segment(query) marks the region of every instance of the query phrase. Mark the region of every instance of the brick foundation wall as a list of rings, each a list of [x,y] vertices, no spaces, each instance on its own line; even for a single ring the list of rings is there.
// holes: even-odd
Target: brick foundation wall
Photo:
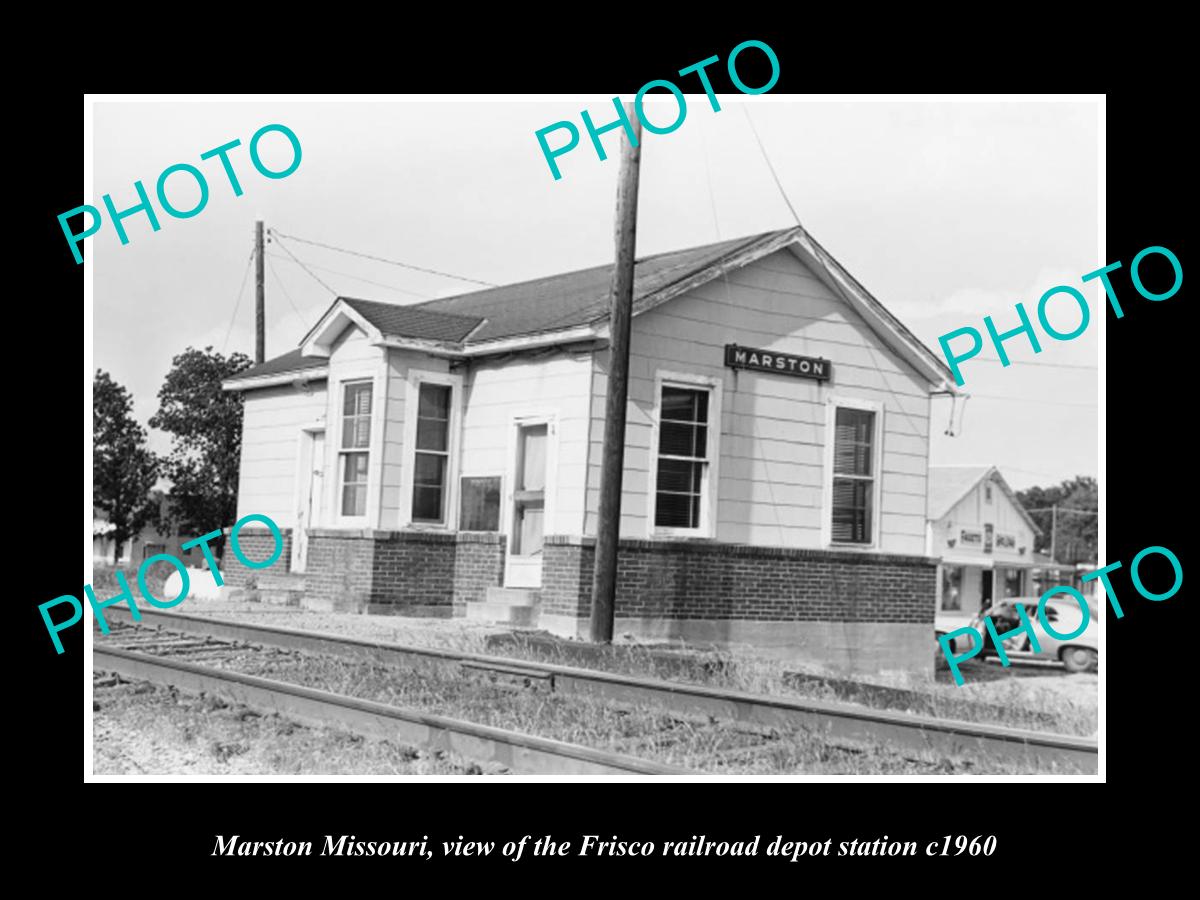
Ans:
[[[410,611],[436,615],[450,615],[453,602],[453,576],[457,542],[455,534],[399,531],[390,533],[386,539],[376,539],[371,588],[368,599],[368,612]]]
[[[456,616],[465,615],[467,602],[485,600],[488,587],[502,585],[504,566],[504,538],[501,534],[472,532],[461,532],[457,536],[453,581],[453,611]]]
[[[305,605],[317,609],[354,612],[385,613],[391,612],[433,616],[450,616],[470,601],[484,598],[487,586],[500,584],[503,567],[503,544],[500,535],[438,532],[312,529],[309,534],[305,599]]]
[[[235,587],[245,586],[249,578],[260,573],[279,573],[291,571],[293,531],[289,528],[281,528],[283,547],[280,557],[269,568],[253,569],[244,565],[235,554],[229,537],[230,529],[226,527],[224,553],[220,568],[224,582]],[[247,525],[239,531],[238,542],[243,554],[253,561],[264,561],[270,557],[275,548],[274,538],[268,529]],[[207,567],[199,547],[193,547],[188,564],[194,566]]]
[[[314,609],[333,611],[364,611],[370,595],[375,544],[370,532],[309,529],[305,578],[305,606]]]
[[[540,600],[542,614],[575,617],[588,617],[590,613],[590,603],[594,564],[594,539],[551,535],[544,538],[542,581]],[[620,604],[620,588],[618,584],[618,608]]]
[[[616,616],[653,619],[734,619],[758,621],[813,621],[933,624],[936,590],[936,562],[922,557],[840,551],[760,547],[709,542],[673,542],[623,539],[619,542]],[[572,616],[588,615],[594,550],[593,538],[549,536],[544,546],[542,612]]]

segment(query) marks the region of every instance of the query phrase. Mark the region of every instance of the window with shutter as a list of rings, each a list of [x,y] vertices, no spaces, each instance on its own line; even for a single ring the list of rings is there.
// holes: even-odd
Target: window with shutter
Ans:
[[[661,392],[657,455],[655,510],[655,526],[661,527],[699,530],[709,471],[709,390],[664,385]]]
[[[870,544],[873,540],[873,513],[876,415],[873,411],[847,407],[837,407],[835,414],[833,457],[831,540],[836,543],[851,543]]]

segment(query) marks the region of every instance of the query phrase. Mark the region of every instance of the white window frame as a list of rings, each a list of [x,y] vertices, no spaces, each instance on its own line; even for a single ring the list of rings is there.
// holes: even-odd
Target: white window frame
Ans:
[[[855,397],[830,396],[826,404],[826,417],[821,535],[822,545],[828,549],[851,550],[874,552],[879,550],[882,518],[882,466],[885,434],[884,407],[882,403]],[[856,409],[875,413],[872,453],[872,518],[869,542],[840,542],[832,540],[833,487],[834,475],[834,449],[836,434],[836,414],[838,408]]]
[[[463,399],[464,377],[460,374],[424,370],[409,368],[406,378],[405,418],[403,452],[404,456],[401,472],[400,520],[402,527],[416,530],[453,531],[457,529],[459,484],[459,455]],[[451,387],[451,392],[446,481],[443,499],[444,517],[441,523],[413,522],[412,507],[420,386],[425,383]]]
[[[655,372],[649,472],[646,529],[649,538],[714,538],[716,533],[719,483],[720,435],[722,428],[723,379],[719,377],[659,370]],[[659,461],[659,439],[663,387],[676,387],[689,390],[707,389],[709,393],[705,474],[701,490],[701,504],[698,528],[656,526],[657,500],[657,472]]]
[[[338,526],[363,527],[376,520],[378,513],[378,491],[372,489],[378,485],[383,419],[381,412],[385,399],[380,379],[374,371],[339,371],[336,391],[332,392],[336,422],[336,439],[331,448],[327,447],[327,453],[332,452],[334,475],[332,479],[332,488],[334,517]],[[349,384],[371,383],[372,393],[370,434],[367,448],[343,448],[345,417],[343,413],[344,407],[345,389]],[[345,453],[367,452],[368,456],[365,511],[363,515],[352,516],[343,514],[343,468],[342,457]]]

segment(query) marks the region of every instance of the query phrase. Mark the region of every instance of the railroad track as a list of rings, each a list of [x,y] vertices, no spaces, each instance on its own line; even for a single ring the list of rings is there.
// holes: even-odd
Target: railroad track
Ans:
[[[546,663],[431,648],[421,648],[300,630],[142,609],[142,626],[274,647],[342,656],[388,664],[453,666],[491,672],[503,677],[543,682],[553,692],[635,704],[648,703],[682,715],[704,715],[745,725],[791,730],[801,728],[841,740],[878,742],[896,749],[927,751],[948,755],[974,754],[1043,766],[1054,763],[1083,774],[1097,773],[1099,747],[1094,739],[939,718],[812,699],[772,697],[716,687],[667,681]],[[128,611],[115,607],[105,611],[113,621],[133,623]]]
[[[110,636],[93,647],[93,668],[128,678],[148,681],[189,691],[212,694],[260,711],[273,712],[299,723],[318,726],[338,725],[356,734],[431,750],[444,751],[481,764],[498,763],[514,773],[586,775],[695,775],[687,770],[629,756],[449,718],[202,664],[227,661],[230,656],[252,650],[239,642],[209,637],[201,641],[167,637],[146,639],[140,629],[118,626]]]

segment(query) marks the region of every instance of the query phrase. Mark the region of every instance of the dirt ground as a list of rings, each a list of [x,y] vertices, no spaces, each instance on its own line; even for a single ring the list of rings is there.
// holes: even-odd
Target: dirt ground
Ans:
[[[94,773],[98,775],[320,775],[324,774],[399,775],[482,774],[478,765],[384,741],[370,741],[337,729],[305,727],[274,715],[263,716],[243,706],[229,705],[218,698],[185,694],[145,682],[126,682],[111,686],[97,686],[94,693],[93,734]]]

